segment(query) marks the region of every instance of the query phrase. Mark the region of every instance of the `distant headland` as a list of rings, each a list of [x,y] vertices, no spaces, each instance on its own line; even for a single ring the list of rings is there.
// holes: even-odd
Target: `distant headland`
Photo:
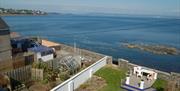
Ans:
[[[48,13],[43,11],[38,10],[34,10],[22,9],[10,9],[0,8],[0,16],[7,16],[20,15],[45,15]]]

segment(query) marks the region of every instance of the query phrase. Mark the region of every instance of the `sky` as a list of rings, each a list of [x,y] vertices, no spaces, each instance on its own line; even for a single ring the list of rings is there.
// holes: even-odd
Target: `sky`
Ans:
[[[102,13],[121,14],[136,14],[155,15],[167,15],[180,16],[180,0],[0,0],[0,7],[7,8],[26,9],[37,9],[49,12],[68,13]]]

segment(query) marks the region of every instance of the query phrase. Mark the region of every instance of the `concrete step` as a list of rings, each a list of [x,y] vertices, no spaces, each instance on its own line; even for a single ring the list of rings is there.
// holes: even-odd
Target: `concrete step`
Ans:
[[[123,85],[120,87],[128,91],[140,91],[134,88],[129,87],[125,85]]]
[[[128,85],[125,84],[120,87],[128,91],[156,91],[156,89],[152,88],[139,89],[139,88]]]

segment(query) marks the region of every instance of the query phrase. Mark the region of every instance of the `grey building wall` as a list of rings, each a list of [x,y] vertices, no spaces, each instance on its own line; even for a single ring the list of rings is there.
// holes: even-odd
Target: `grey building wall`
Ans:
[[[14,68],[13,67],[11,57],[11,50],[10,37],[10,33],[8,25],[4,22],[2,18],[0,16],[0,72]]]
[[[11,50],[10,35],[10,31],[8,26],[2,18],[0,16],[0,62],[3,61],[10,60],[11,58]]]
[[[11,54],[10,56],[11,52],[10,49],[9,51],[5,51],[0,53],[0,62],[7,61],[7,60],[11,60]]]
[[[10,36],[8,35],[0,35],[0,61],[4,61],[12,59],[11,58],[11,49],[10,40]]]

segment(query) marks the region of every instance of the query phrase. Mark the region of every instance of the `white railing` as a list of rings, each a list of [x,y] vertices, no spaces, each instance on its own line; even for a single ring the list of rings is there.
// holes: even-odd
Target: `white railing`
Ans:
[[[85,83],[88,79],[92,77],[93,74],[101,68],[105,66],[107,63],[108,56],[105,56],[105,57],[101,59],[85,69],[75,75],[64,82],[50,90],[53,91],[73,91],[78,88],[81,84]]]

